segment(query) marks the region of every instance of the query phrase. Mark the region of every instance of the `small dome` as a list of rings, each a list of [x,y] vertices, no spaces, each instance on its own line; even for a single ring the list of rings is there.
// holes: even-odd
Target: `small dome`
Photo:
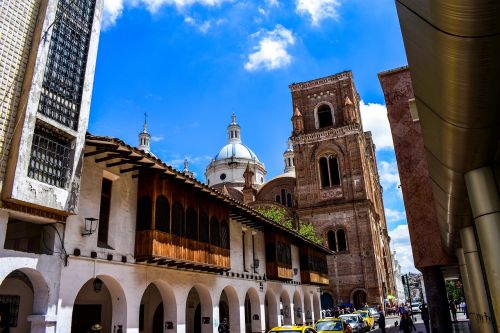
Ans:
[[[253,151],[244,145],[240,143],[229,143],[223,147],[215,157],[214,160],[216,161],[233,158],[252,159],[259,162],[258,158]]]

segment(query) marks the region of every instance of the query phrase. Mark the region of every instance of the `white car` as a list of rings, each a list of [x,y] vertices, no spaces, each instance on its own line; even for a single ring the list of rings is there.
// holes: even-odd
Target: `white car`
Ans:
[[[421,304],[417,302],[413,302],[415,303],[411,303],[411,311],[414,313],[420,313],[421,311]]]

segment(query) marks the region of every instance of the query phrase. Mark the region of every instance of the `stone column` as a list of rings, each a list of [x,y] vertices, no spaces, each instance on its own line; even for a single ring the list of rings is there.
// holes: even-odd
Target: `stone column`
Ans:
[[[462,243],[467,271],[467,275],[469,279],[469,283],[475,309],[474,321],[476,321],[480,328],[479,332],[485,332],[492,333],[493,329],[491,321],[485,321],[485,314],[490,318],[491,318],[488,300],[484,283],[482,270],[473,227],[472,226],[460,229],[461,242]]]
[[[484,267],[485,278],[487,282],[487,291],[492,307],[494,319],[496,319],[496,331],[500,333],[500,226],[500,198],[498,184],[496,184],[494,173],[492,167],[483,167],[469,172],[465,174],[465,179],[470,202],[472,210],[479,248],[482,254],[481,257]]]
[[[476,319],[476,312],[477,314],[476,307],[474,301],[474,295],[471,290],[470,283],[468,275],[464,252],[463,248],[459,248],[456,252],[459,264],[460,273],[461,275],[462,285],[466,300],[467,311],[471,327],[473,332],[478,332],[479,328],[478,323]]]
[[[452,328],[445,284],[440,268],[436,266],[421,268],[422,275],[423,275],[427,298],[431,325],[433,333],[440,332],[452,332]]]
[[[55,332],[56,324],[56,320],[55,316],[41,315],[30,315],[27,319],[31,324],[30,332],[33,333],[53,333]]]

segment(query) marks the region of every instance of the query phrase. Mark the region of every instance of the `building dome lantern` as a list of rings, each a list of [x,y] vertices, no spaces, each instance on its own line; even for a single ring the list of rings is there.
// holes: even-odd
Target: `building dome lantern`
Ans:
[[[231,117],[231,121],[227,128],[228,134],[228,143],[220,149],[207,167],[205,174],[207,182],[212,186],[223,183],[229,183],[243,186],[244,182],[244,178],[243,174],[248,164],[254,173],[253,178],[254,183],[258,186],[263,185],[266,172],[264,164],[260,162],[256,154],[248,147],[242,143],[241,134],[241,127],[236,121],[236,115],[233,113]]]

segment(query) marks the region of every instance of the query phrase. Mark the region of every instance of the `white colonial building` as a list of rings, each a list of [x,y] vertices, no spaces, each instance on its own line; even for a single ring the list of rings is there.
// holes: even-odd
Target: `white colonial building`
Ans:
[[[319,286],[327,284],[326,257],[329,251],[264,218],[248,207],[199,182],[195,179],[166,165],[152,155],[112,138],[87,135],[77,212],[60,221],[41,224],[31,223],[37,216],[3,210],[3,232],[0,272],[0,297],[11,296],[8,317],[15,317],[16,326],[11,327],[11,332],[86,332],[95,324],[101,325],[104,332],[135,332],[201,333],[216,332],[222,318],[228,318],[232,332],[260,332],[279,325],[312,322],[320,318],[320,303]]]

